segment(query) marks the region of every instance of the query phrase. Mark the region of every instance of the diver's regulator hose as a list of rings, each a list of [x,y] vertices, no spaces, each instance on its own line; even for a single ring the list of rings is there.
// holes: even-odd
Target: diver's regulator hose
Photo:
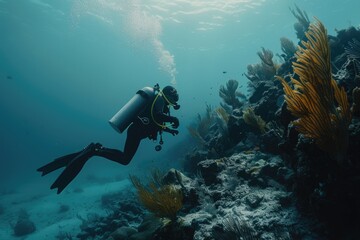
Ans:
[[[179,105],[175,104],[177,105],[171,103],[163,93],[161,89],[158,89],[158,91],[159,91],[154,99],[153,103],[152,101],[151,112],[150,110],[151,114],[151,117],[153,121],[155,124],[163,129],[169,128],[166,124],[162,124],[157,122],[155,119],[153,112],[154,106],[156,101],[160,95],[164,98],[169,105],[174,107],[174,109],[176,109],[175,107],[176,105],[177,109],[179,109]]]

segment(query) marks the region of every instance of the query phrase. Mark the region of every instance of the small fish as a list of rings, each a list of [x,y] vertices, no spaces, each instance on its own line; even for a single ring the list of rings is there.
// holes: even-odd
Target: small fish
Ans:
[[[12,76],[8,75],[7,78],[8,80],[12,80],[13,79]]]
[[[221,72],[224,74],[225,74],[228,72],[226,71]]]

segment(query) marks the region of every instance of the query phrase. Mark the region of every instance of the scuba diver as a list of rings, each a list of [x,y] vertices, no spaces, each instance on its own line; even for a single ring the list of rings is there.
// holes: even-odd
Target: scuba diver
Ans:
[[[145,87],[137,92],[134,97],[129,100],[109,121],[110,125],[117,131],[121,133],[127,129],[127,136],[123,151],[104,147],[99,143],[91,143],[81,151],[73,153],[60,157],[36,170],[42,172],[42,176],[60,168],[65,167],[63,171],[51,186],[51,189],[57,188],[57,194],[61,193],[65,188],[78,174],[89,159],[94,156],[99,156],[124,165],[129,164],[135,154],[142,139],[147,138],[156,141],[159,134],[160,136],[159,144],[154,149],[159,152],[163,143],[162,138],[162,132],[168,132],[174,136],[179,133],[176,129],[179,125],[179,119],[170,115],[170,105],[176,110],[181,106],[177,104],[179,97],[175,88],[171,86],[166,86],[161,90],[157,83],[153,88],[149,87]],[[165,124],[170,122],[171,126]]]

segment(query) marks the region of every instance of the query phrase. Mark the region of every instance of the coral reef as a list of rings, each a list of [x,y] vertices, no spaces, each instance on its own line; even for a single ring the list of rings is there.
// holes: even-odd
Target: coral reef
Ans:
[[[281,94],[279,86],[280,84],[274,81],[276,73],[281,70],[283,72],[289,70],[282,69],[282,67],[273,60],[273,53],[269,50],[262,48],[262,52],[258,52],[258,56],[260,57],[261,61],[260,63],[252,64],[247,66],[247,73],[243,74],[249,79],[248,87],[250,94],[248,101],[254,111],[256,115],[260,115],[267,122],[271,121],[274,117],[275,113],[278,109],[279,105],[278,101]]]
[[[250,66],[246,75],[250,82],[250,95],[248,99],[238,98],[241,104],[236,103],[236,82],[230,82],[219,90],[224,93],[230,91],[232,95],[221,99],[220,108],[207,105],[204,116],[199,114],[196,123],[189,127],[189,132],[199,142],[186,156],[182,163],[182,172],[171,168],[165,175],[157,173],[152,176],[150,188],[144,186],[138,179],[134,181],[137,191],[143,193],[146,199],[153,199],[152,194],[170,200],[169,206],[175,202],[171,192],[175,189],[181,190],[182,196],[171,213],[148,214],[150,208],[138,203],[132,191],[116,195],[103,196],[102,205],[112,211],[108,216],[83,218],[82,232],[77,236],[81,239],[109,239],[152,240],[171,239],[175,240],[258,239],[357,239],[359,235],[360,190],[360,123],[358,113],[360,84],[357,78],[357,43],[360,39],[360,30],[355,28],[338,31],[336,36],[327,36],[324,26],[318,21],[310,25],[306,12],[296,7],[292,12],[299,22],[294,27],[300,40],[298,51],[293,56],[293,47],[288,40],[283,40],[283,62],[280,66],[274,62],[272,51],[263,49],[258,54],[261,62]],[[160,192],[161,186],[172,186],[163,196]],[[324,144],[318,140],[333,137]],[[348,141],[348,150],[346,155],[343,150]],[[172,221],[158,217],[167,215]],[[275,80],[275,75],[281,78],[283,82]],[[354,117],[350,118],[350,103],[352,103],[351,113]],[[159,206],[152,202],[149,206]]]
[[[76,237],[83,240],[90,239],[100,238],[101,239],[106,239],[115,235],[115,236],[119,233],[118,229],[122,228],[121,231],[124,235],[124,227],[128,230],[125,232],[130,234],[137,233],[137,229],[133,226],[139,226],[145,217],[144,209],[139,205],[135,195],[130,189],[118,193],[106,196],[106,203],[109,203],[105,207],[109,212],[108,216],[90,215],[84,216],[78,215],[78,218],[83,222],[80,226],[81,231]],[[125,238],[113,238],[116,239],[127,239]]]
[[[296,181],[294,185],[299,211],[310,213],[325,225],[328,233],[321,233],[328,238],[350,238],[359,234],[355,222],[360,214],[360,210],[356,203],[360,200],[360,195],[354,190],[360,186],[359,180],[359,156],[356,149],[360,147],[359,142],[359,120],[353,118],[350,124],[349,104],[345,98],[351,99],[351,94],[360,83],[354,80],[354,66],[350,66],[345,48],[348,44],[349,40],[355,38],[360,39],[360,31],[352,27],[346,30],[338,31],[338,36],[327,36],[324,28],[317,23],[311,31],[319,31],[316,36],[311,35],[307,42],[302,43],[302,50],[317,46],[322,49],[313,51],[307,50],[308,57],[295,66],[301,69],[300,74],[291,78],[296,78],[294,90],[290,89],[299,99],[304,93],[304,88],[301,84],[301,75],[307,74],[304,66],[310,65],[311,71],[328,77],[319,78],[319,74],[309,76],[319,80],[320,89],[315,91],[321,95],[306,104],[314,110],[319,107],[319,101],[329,101],[322,106],[330,111],[317,114],[332,114],[329,122],[329,115],[327,115],[327,125],[323,124],[324,119],[318,119],[322,130],[325,125],[328,130],[335,130],[332,134],[341,136],[329,141],[333,149],[329,149],[329,145],[324,147],[328,150],[333,159],[340,160],[340,166],[315,146],[314,142],[300,135],[293,124],[295,119],[290,115],[285,104],[279,112],[280,121],[286,128],[284,140],[279,146],[281,150],[283,159],[294,169],[296,176]],[[297,99],[294,103],[296,107],[303,106],[301,100]],[[333,142],[340,142],[341,146],[334,146]],[[346,154],[344,152],[346,143],[349,149]],[[310,88],[312,84],[307,81],[306,88]],[[337,124],[342,132],[336,132]],[[289,77],[285,75],[284,81],[289,81]],[[331,73],[331,67],[335,68],[335,73]],[[314,126],[314,119],[309,126]],[[318,131],[320,129],[314,128],[310,130]],[[337,66],[343,66],[338,70]],[[355,97],[353,96],[353,106]],[[338,87],[337,81],[341,87]],[[330,49],[332,54],[330,57]],[[345,68],[343,64],[347,64]],[[323,84],[327,80],[327,84]]]
[[[321,30],[314,35],[305,34],[309,26],[306,13],[297,10],[306,29],[298,54],[294,57],[284,58],[285,62],[281,66],[277,72],[286,83],[292,79],[297,83],[301,83],[301,75],[312,73],[304,67],[305,66],[315,71],[322,71],[318,80],[320,86],[315,92],[321,94],[306,103],[314,110],[316,104],[326,110],[318,112],[320,127],[311,130],[323,129],[324,116],[331,122],[327,127],[328,131],[335,131],[329,134],[335,134],[330,143],[332,148],[328,155],[323,154],[314,141],[304,138],[304,134],[299,134],[299,129],[296,125],[296,119],[288,109],[289,105],[283,103],[283,92],[280,84],[275,83],[272,79],[261,78],[261,64],[253,65],[249,69],[247,76],[251,83],[249,87],[253,90],[249,99],[249,103],[241,107],[252,108],[255,115],[261,115],[268,124],[268,128],[265,132],[253,131],[247,125],[243,116],[240,111],[234,111],[230,114],[228,124],[229,137],[233,145],[229,146],[224,155],[220,155],[216,161],[211,161],[212,157],[209,151],[200,152],[195,150],[187,158],[186,162],[193,161],[197,163],[190,173],[195,174],[197,168],[200,174],[197,178],[202,178],[205,186],[214,187],[222,182],[221,172],[229,168],[229,164],[222,165],[225,156],[232,156],[242,151],[246,152],[259,151],[270,152],[282,156],[285,165],[291,169],[284,168],[278,170],[284,174],[292,172],[289,176],[295,176],[282,181],[290,185],[297,208],[293,211],[299,214],[313,214],[314,219],[304,221],[316,227],[312,229],[308,226],[303,228],[315,234],[319,234],[319,238],[347,236],[353,236],[357,234],[355,220],[360,214],[360,210],[357,203],[360,197],[354,190],[360,187],[359,178],[359,155],[357,149],[360,145],[360,125],[357,119],[353,119],[351,124],[349,104],[347,96],[353,101],[352,113],[356,109],[357,93],[358,81],[353,79],[356,74],[356,66],[340,69],[346,74],[340,75],[338,70],[333,75],[330,67],[335,65],[331,59],[341,59],[340,56],[346,56],[350,53],[345,53],[345,46],[349,46],[348,40],[350,35],[357,36],[358,30],[336,36],[327,36],[323,28],[317,29],[313,24],[310,30],[314,31]],[[310,84],[306,81],[305,86],[296,86],[295,90],[289,87],[297,97],[305,93]],[[282,236],[288,236],[288,239],[299,238],[304,233],[295,230]],[[330,56],[330,46],[332,51],[340,43],[344,43],[343,48],[337,51],[335,56]],[[261,185],[262,180],[249,180],[250,175],[243,175],[249,184],[256,182]],[[304,51],[308,53],[306,60],[295,62]],[[252,202],[250,196],[247,204],[255,204],[262,198],[256,197]],[[292,102],[297,106],[302,103],[297,99]],[[273,237],[276,233],[276,227],[272,226]],[[212,208],[207,207],[211,213],[217,212]],[[334,161],[329,160],[329,155],[338,160]],[[345,151],[347,141],[349,145],[346,155]],[[293,64],[297,66],[294,73],[292,68]],[[350,215],[344,222],[345,213]],[[307,78],[319,76],[314,73]],[[319,49],[306,50],[316,46]],[[224,224],[219,224],[220,228],[224,229]],[[331,102],[322,103],[325,99]],[[220,194],[210,190],[215,195]],[[229,204],[230,200],[222,203]],[[312,125],[307,123],[306,127]],[[327,145],[325,149],[330,150]],[[321,83],[327,80],[326,84]],[[346,137],[348,131],[349,138]],[[321,36],[320,40],[316,39]]]
[[[296,210],[295,199],[291,192],[291,184],[294,180],[294,174],[292,170],[285,166],[280,157],[263,154],[258,151],[250,151],[247,153],[239,153],[219,159],[210,159],[202,161],[198,164],[201,175],[193,179],[187,179],[187,182],[183,184],[189,193],[193,188],[199,200],[196,204],[192,206],[192,211],[180,216],[183,220],[185,225],[189,225],[195,229],[194,239],[218,239],[219,235],[223,236],[233,230],[223,232],[228,226],[227,219],[237,218],[241,219],[242,225],[249,226],[245,229],[252,229],[250,236],[256,236],[260,239],[275,239],[275,229],[282,229],[283,234],[295,235],[290,226],[297,226],[299,230],[298,234],[303,237],[308,236],[312,236],[312,233],[306,229],[307,220],[299,215]],[[185,203],[192,198],[185,197]]]
[[[188,126],[188,130],[191,136],[195,138],[200,145],[205,146],[206,146],[206,137],[210,130],[210,128],[214,121],[212,111],[213,111],[211,106],[210,105],[206,105],[206,110],[205,115],[203,118],[199,113],[198,116],[196,126]]]
[[[204,116],[198,115],[197,122],[192,126],[188,126],[188,130],[191,136],[197,141],[199,149],[211,152],[211,156],[218,156],[224,153],[232,144],[229,138],[230,132],[228,128],[231,115],[222,107],[220,107],[213,109],[210,105],[206,105],[206,111]],[[191,168],[194,166],[188,166]]]
[[[355,86],[359,85],[360,79],[360,42],[356,39],[355,38],[351,40],[353,41],[349,41],[347,45],[343,48],[345,49],[345,53],[340,56],[336,61],[335,65],[343,64],[342,65],[340,69],[337,73],[336,76],[337,78],[343,80],[341,81],[345,81],[346,78],[346,85],[350,86],[352,88],[357,87]],[[359,34],[359,38],[360,40],[360,36]],[[346,58],[344,56],[345,54]]]
[[[224,219],[223,224],[224,228],[214,228],[214,236],[216,236],[216,239],[259,239],[259,237],[255,234],[257,234],[245,221],[241,221],[238,217],[230,216],[226,219]]]

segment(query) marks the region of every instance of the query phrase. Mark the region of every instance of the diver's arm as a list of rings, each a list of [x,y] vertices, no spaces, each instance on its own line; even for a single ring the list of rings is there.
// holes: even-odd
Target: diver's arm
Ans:
[[[180,132],[178,130],[167,128],[163,129],[164,132],[167,132],[173,135],[174,136],[178,134]]]
[[[167,122],[171,123],[173,128],[178,128],[179,125],[179,121],[177,117],[176,119],[176,117],[163,114],[160,115],[160,114],[155,117],[160,120],[162,122]]]
[[[167,122],[172,123],[172,127],[175,128],[176,128],[179,126],[179,122],[178,118],[169,115],[164,113],[165,103],[164,99],[162,98],[158,98],[155,103],[153,111],[154,111],[155,119],[159,122]],[[168,111],[167,111],[168,113],[170,112]]]

